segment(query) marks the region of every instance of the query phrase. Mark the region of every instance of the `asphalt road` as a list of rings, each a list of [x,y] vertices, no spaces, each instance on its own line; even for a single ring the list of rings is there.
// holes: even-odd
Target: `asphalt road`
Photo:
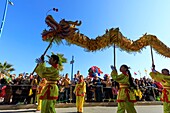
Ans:
[[[144,105],[140,106],[135,106],[135,107],[137,111],[137,113],[163,113],[163,106],[161,105]],[[84,107],[84,112],[82,113],[116,113],[117,107],[105,107],[97,106],[95,107]],[[0,110],[0,113],[40,113],[40,111],[35,111],[35,109],[23,109],[21,110]],[[56,112],[59,113],[76,113],[76,108],[74,107],[70,108],[56,108]]]

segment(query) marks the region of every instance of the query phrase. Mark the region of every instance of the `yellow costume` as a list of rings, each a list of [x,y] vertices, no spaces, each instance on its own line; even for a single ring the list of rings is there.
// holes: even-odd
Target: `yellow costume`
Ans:
[[[86,84],[84,81],[82,82],[77,83],[75,87],[74,92],[76,95],[76,102],[77,112],[82,113],[83,111],[83,107],[84,101],[86,90]]]
[[[53,67],[47,67],[46,68],[45,63],[40,63],[37,68],[35,72],[42,78],[44,78],[48,81],[47,82],[43,90],[42,91],[41,95],[40,95],[39,99],[42,99],[42,102],[41,113],[56,113],[55,108],[56,101],[58,98],[58,94],[59,92],[57,84],[56,86],[57,80],[59,80],[59,70]]]
[[[69,98],[70,90],[70,86],[71,82],[69,78],[64,78],[62,82],[63,83],[64,83],[65,92],[64,90],[65,96],[65,102],[69,102]]]
[[[153,79],[157,81],[157,82],[161,82],[163,86],[162,94],[161,99],[163,102],[164,113],[170,113],[170,76],[161,74],[162,73],[156,72],[151,72],[150,75],[152,78]]]
[[[33,104],[37,103],[36,102],[36,94],[38,83],[37,75],[36,77],[35,75],[31,83],[32,89],[31,87],[29,94],[30,92],[30,95],[33,99]]]
[[[123,74],[118,75],[116,71],[114,69],[111,74],[112,78],[120,84],[120,87],[118,93],[117,100],[118,104],[118,108],[117,113],[125,113],[125,109],[127,112],[128,113],[136,113],[136,111],[134,107],[134,102],[136,102],[135,94],[134,94],[133,90],[132,90],[128,87],[130,86],[129,79],[129,75],[125,74],[121,73]]]
[[[41,110],[42,100],[39,99],[40,95],[41,95],[42,91],[43,90],[45,86],[47,81],[46,80],[44,77],[39,84],[37,90],[37,100],[38,104],[37,109],[39,112]]]
[[[140,101],[142,98],[142,93],[139,88],[138,88],[134,90],[134,92],[137,98],[138,96]]]

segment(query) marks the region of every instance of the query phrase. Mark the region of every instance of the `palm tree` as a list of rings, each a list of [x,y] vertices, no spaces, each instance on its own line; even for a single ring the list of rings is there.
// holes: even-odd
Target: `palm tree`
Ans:
[[[15,71],[15,69],[11,66],[14,66],[10,64],[5,61],[6,62],[2,63],[0,61],[0,73],[2,73],[9,77],[10,76],[10,72]]]
[[[63,68],[63,63],[67,63],[67,60],[64,56],[64,54],[61,54],[57,53],[57,55],[59,58],[59,70],[62,71],[63,71],[64,67]]]

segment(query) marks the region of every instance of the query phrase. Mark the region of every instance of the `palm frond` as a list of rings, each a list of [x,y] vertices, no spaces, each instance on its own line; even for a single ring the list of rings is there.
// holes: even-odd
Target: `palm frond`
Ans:
[[[15,71],[15,69],[13,68],[8,68],[7,71],[10,72]]]
[[[8,65],[7,63],[6,68],[10,68],[14,65],[9,64]]]
[[[4,65],[5,68],[7,64],[8,64],[6,60],[3,65]]]

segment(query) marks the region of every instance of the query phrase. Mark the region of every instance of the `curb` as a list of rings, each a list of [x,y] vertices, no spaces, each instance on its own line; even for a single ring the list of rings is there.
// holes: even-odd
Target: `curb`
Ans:
[[[161,101],[146,101],[142,102],[136,102],[135,105],[163,105],[163,102]]]
[[[25,105],[21,104],[22,105],[0,105],[0,110],[10,110],[25,109],[36,109],[37,105],[33,104],[29,104]],[[93,102],[89,103],[84,103],[84,107],[88,107],[101,106],[107,106],[112,107],[110,106],[114,107],[118,105],[117,104],[116,102]],[[138,106],[145,105],[160,105],[164,104],[160,101],[147,101],[142,102],[137,102],[134,104]],[[70,103],[64,104],[66,103],[59,103],[61,104],[56,104],[55,107],[58,108],[65,108],[72,107],[76,107],[76,104],[74,103]]]

